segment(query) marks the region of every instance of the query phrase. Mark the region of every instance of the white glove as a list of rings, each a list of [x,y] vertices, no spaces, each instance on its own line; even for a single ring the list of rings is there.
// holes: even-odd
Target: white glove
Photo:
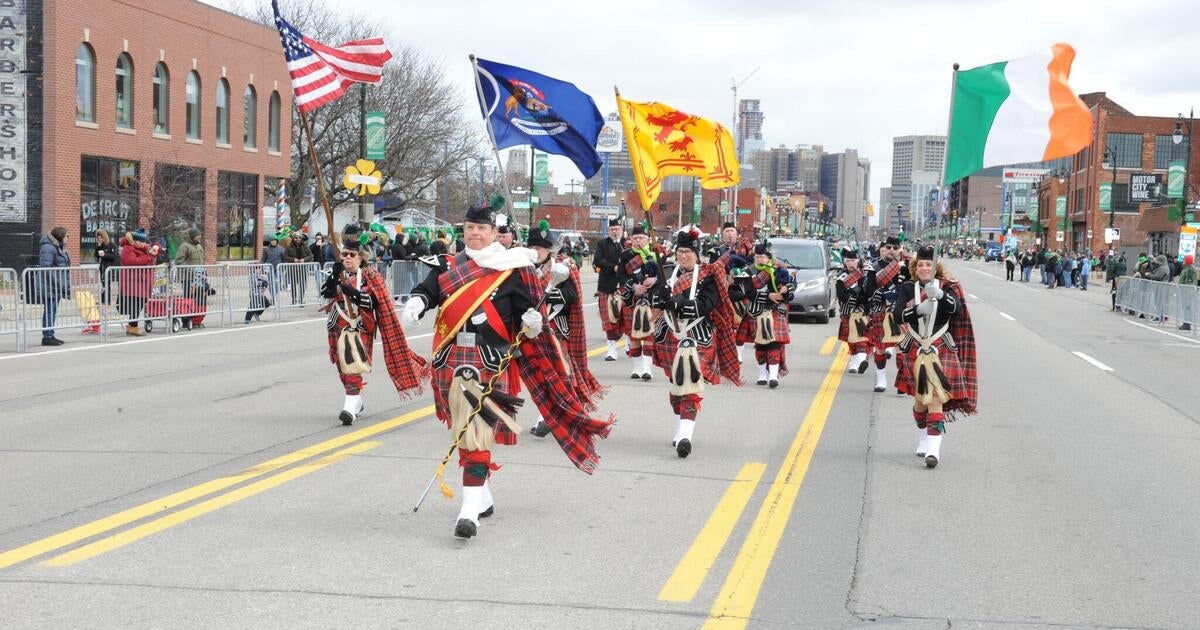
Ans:
[[[426,305],[425,299],[421,296],[413,295],[407,301],[401,314],[401,323],[405,326],[410,328],[416,326],[419,322]]]
[[[560,262],[556,262],[552,264],[550,271],[553,277],[566,279],[570,277],[570,270],[568,266]]]
[[[927,299],[916,306],[915,311],[922,316],[927,316],[933,313],[936,307],[937,301],[932,299]]]
[[[531,308],[524,313],[521,318],[522,325],[526,330],[526,337],[531,339],[540,335],[543,329],[543,317],[539,312]]]
[[[928,298],[935,300],[940,300],[944,296],[944,292],[936,282],[932,282],[924,287],[925,292]]]

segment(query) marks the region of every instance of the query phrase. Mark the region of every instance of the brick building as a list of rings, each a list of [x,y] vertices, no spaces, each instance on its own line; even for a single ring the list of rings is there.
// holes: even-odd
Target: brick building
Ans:
[[[91,0],[84,11],[77,0],[29,0],[17,3],[0,3],[0,130],[0,225],[0,266],[22,265],[22,255],[34,252],[41,235],[57,224],[68,228],[67,244],[74,261],[89,262],[96,228],[118,233],[141,226],[154,236],[175,237],[189,226],[201,228],[207,261],[250,259],[258,255],[264,227],[261,223],[264,188],[290,172],[292,93],[276,31],[193,0],[159,0],[151,4],[120,0]]]
[[[1119,246],[1151,250],[1175,255],[1170,246],[1181,224],[1166,220],[1168,210],[1164,200],[1135,203],[1129,202],[1129,181],[1134,173],[1159,175],[1165,184],[1170,161],[1186,162],[1190,146],[1185,124],[1183,141],[1177,145],[1171,141],[1177,121],[1175,116],[1157,117],[1136,115],[1110,99],[1102,92],[1080,95],[1092,112],[1094,128],[1093,143],[1068,160],[1070,165],[1065,186],[1053,181],[1044,181],[1039,190],[1039,212],[1043,242],[1052,248],[1097,251],[1105,249],[1104,231],[1109,225],[1110,211],[1100,209],[1099,195],[1100,185],[1113,182],[1112,163],[1106,165],[1104,158],[1106,147],[1116,155],[1116,180],[1112,192],[1112,221],[1122,234]],[[1190,166],[1188,203],[1194,202],[1198,196],[1194,193],[1200,180],[1200,159],[1192,159]],[[1055,215],[1055,203],[1059,194],[1066,197],[1066,218]],[[1063,232],[1063,241],[1057,240],[1058,232]],[[1192,140],[1200,131],[1192,129]]]

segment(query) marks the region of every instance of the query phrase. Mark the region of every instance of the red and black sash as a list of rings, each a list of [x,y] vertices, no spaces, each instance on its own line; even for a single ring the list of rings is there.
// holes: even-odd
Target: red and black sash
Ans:
[[[492,329],[507,341],[511,338],[502,318],[489,299],[490,295],[512,274],[514,270],[495,270],[483,268],[473,261],[468,262],[442,273],[439,277],[439,285],[443,294],[449,295],[440,307],[435,325],[433,346],[435,354],[454,339],[474,313],[482,307]]]

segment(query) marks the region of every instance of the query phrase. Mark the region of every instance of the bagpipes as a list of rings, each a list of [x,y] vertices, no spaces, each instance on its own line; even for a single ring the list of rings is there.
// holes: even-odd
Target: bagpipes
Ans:
[[[776,339],[774,327],[775,312],[778,307],[788,308],[782,301],[778,303],[772,303],[755,317],[755,344],[762,345],[774,343]],[[793,293],[796,288],[794,279],[790,272],[784,267],[776,266],[773,272],[771,285],[772,293],[777,293],[785,297],[789,293]]]

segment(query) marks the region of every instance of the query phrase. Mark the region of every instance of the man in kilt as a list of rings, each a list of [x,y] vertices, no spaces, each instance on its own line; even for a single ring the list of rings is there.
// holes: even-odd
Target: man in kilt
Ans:
[[[598,274],[597,290],[601,324],[607,338],[607,351],[604,361],[617,361],[616,346],[627,323],[622,319],[626,313],[621,300],[619,290],[620,262],[621,254],[624,248],[622,226],[613,219],[607,227],[608,236],[599,242],[593,258],[593,265]]]
[[[734,278],[734,271],[750,264],[753,254],[753,246],[748,239],[740,238],[736,226],[733,222],[727,222],[722,226],[721,237],[721,244],[710,252],[710,263],[722,265],[725,269],[727,277],[732,285]],[[742,321],[746,314],[747,303],[745,298],[735,299],[731,296],[735,318],[735,325],[740,326]],[[738,342],[736,346],[739,364],[743,359],[744,343]]]
[[[973,326],[961,285],[946,273],[940,263],[935,263],[932,245],[919,248],[916,257],[909,265],[913,280],[901,285],[892,311],[901,322],[905,334],[899,346],[897,385],[900,392],[914,397],[913,414],[918,430],[917,453],[929,468],[937,467],[940,459],[940,448],[945,430],[945,423],[976,412],[977,396],[977,359]]]
[[[654,364],[663,369],[671,383],[669,399],[677,423],[672,444],[679,458],[686,458],[691,452],[695,426],[705,384],[719,384],[724,377],[735,385],[741,386],[740,369],[735,348],[733,316],[723,267],[715,264],[700,264],[699,257],[698,231],[678,232],[675,248],[675,264],[665,276],[666,280],[649,290],[655,306],[663,312],[655,327]]]
[[[549,335],[541,335],[544,320],[540,310],[544,291],[534,265],[534,251],[524,248],[505,249],[499,242],[491,208],[469,208],[464,221],[464,251],[453,258],[454,266],[444,265],[432,270],[407,301],[401,318],[406,325],[415,325],[428,310],[438,307],[434,331],[432,363],[435,406],[438,418],[452,429],[463,473],[463,500],[453,533],[461,539],[476,536],[479,519],[493,514],[493,500],[488,478],[499,467],[492,461],[491,448],[494,444],[515,444],[520,428],[513,417],[523,401],[511,394],[518,378],[548,425],[551,433],[574,465],[590,475],[599,461],[593,441],[608,436],[612,420],[597,420],[588,416],[592,401],[582,399],[558,371],[561,362]]]
[[[885,392],[887,387],[886,369],[888,360],[894,353],[894,347],[902,335],[899,321],[891,314],[899,286],[909,280],[909,270],[901,256],[901,244],[897,238],[889,236],[879,247],[880,257],[865,269],[868,285],[871,289],[868,305],[870,323],[868,338],[874,354],[875,372],[875,392]]]
[[[867,354],[870,349],[870,343],[867,337],[871,320],[866,313],[868,298],[873,292],[870,286],[870,277],[860,269],[857,249],[852,248],[843,248],[841,256],[843,268],[836,279],[836,291],[840,309],[840,318],[838,339],[848,344],[850,356],[847,372],[860,374],[864,373],[868,366]]]
[[[785,267],[776,264],[765,243],[754,246],[754,265],[750,270],[750,274],[738,279],[731,288],[731,299],[744,295],[747,300],[746,314],[739,326],[737,338],[754,344],[758,375],[757,384],[777,388],[780,378],[788,373],[785,347],[790,341],[788,306],[796,288]]]
[[[420,393],[421,383],[431,376],[428,362],[409,348],[385,281],[375,269],[362,264],[360,232],[357,225],[351,224],[345,228],[339,262],[335,262],[329,271],[321,290],[322,297],[331,300],[321,309],[328,312],[327,328],[330,361],[336,366],[345,394],[344,406],[338,417],[344,425],[351,425],[363,411],[362,392],[366,385],[364,375],[371,371],[375,336],[381,336],[386,367],[396,390],[403,397]]]
[[[629,338],[629,354],[632,359],[631,379],[647,381],[652,380],[651,369],[654,352],[654,323],[658,315],[651,302],[651,289],[658,283],[662,258],[647,234],[644,227],[639,225],[632,230],[629,247],[622,252],[619,263],[619,285],[626,312],[622,316],[623,331]]]
[[[549,223],[544,220],[528,235],[527,244],[536,254],[535,266],[538,270],[539,284],[549,285],[545,292],[544,314],[552,341],[558,354],[559,370],[575,391],[580,400],[595,402],[607,392],[590,370],[588,363],[588,351],[581,298],[581,283],[578,270],[571,258],[560,251],[556,255],[553,250]],[[543,437],[550,433],[549,426],[541,416],[531,432],[534,436]],[[555,277],[566,278],[556,284],[551,284]]]

